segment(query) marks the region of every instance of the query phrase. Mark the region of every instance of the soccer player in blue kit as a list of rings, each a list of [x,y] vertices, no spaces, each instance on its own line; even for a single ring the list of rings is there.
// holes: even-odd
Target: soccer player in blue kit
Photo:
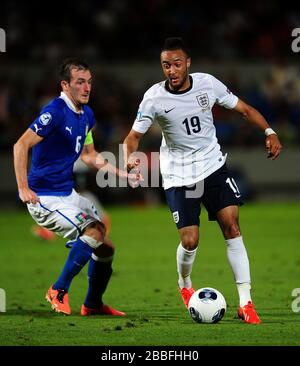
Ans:
[[[73,279],[89,260],[88,271],[88,291],[84,302],[81,308],[81,315],[110,315],[122,316],[126,314],[103,303],[102,298],[111,276],[114,247],[107,235],[105,226],[101,221],[93,204],[74,190],[73,165],[79,157],[91,168],[100,169],[105,165],[105,169],[124,178],[128,178],[127,172],[121,171],[104,161],[100,154],[95,150],[91,130],[95,124],[95,118],[91,109],[87,104],[90,97],[92,78],[88,65],[83,61],[76,59],[69,59],[62,64],[60,73],[62,90],[61,95],[53,100],[42,109],[39,115],[14,145],[14,163],[19,195],[20,199],[27,205],[30,214],[38,224],[68,239],[68,245],[71,249],[63,269],[57,280],[47,291],[46,296],[54,311],[70,315],[71,311],[68,299],[68,291]],[[31,169],[27,178],[28,153],[32,147],[32,160]]]

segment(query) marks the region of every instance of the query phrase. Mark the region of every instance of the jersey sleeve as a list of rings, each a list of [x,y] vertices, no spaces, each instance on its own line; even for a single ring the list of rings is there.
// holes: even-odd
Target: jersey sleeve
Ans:
[[[84,145],[88,145],[93,143],[93,138],[91,129],[86,136],[85,140]]]
[[[235,107],[238,101],[238,97],[231,92],[223,83],[216,78],[212,76],[211,75],[212,85],[213,83],[213,88],[216,98],[216,103],[226,108],[231,109]]]
[[[153,99],[145,96],[144,97],[139,107],[136,118],[133,124],[132,129],[140,133],[146,133],[153,123],[155,118],[155,114],[153,106]]]
[[[31,129],[37,134],[42,137],[45,137],[52,133],[63,121],[64,117],[64,115],[62,111],[58,109],[46,107],[47,108],[42,109],[42,110],[37,118],[33,121],[29,127]]]

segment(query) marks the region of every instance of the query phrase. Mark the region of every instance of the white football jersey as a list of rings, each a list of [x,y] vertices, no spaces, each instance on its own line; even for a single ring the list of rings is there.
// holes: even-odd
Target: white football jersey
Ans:
[[[165,81],[155,84],[145,93],[132,128],[137,132],[145,133],[155,121],[160,125],[162,132],[162,140],[160,150],[160,167],[165,189],[176,186],[190,185],[204,179],[218,169],[225,163],[226,157],[222,153],[216,137],[216,130],[213,122],[212,107],[216,103],[226,108],[234,108],[238,101],[237,96],[233,95],[226,86],[212,75],[203,73],[194,73],[190,75],[191,87],[183,92],[173,92],[167,90]]]

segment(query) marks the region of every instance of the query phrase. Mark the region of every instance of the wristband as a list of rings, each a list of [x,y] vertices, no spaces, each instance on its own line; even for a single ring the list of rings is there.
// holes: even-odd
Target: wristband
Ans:
[[[276,132],[271,128],[266,128],[264,132],[266,137],[267,136],[268,136],[272,134],[276,134]]]

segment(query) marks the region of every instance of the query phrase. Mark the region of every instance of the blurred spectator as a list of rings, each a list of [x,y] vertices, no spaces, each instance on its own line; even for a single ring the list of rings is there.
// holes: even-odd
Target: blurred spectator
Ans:
[[[222,68],[222,78],[234,93],[238,90],[241,97],[260,111],[280,135],[284,145],[300,144],[300,77],[297,65],[300,54],[294,54],[291,50],[291,29],[300,26],[300,15],[287,3],[255,0],[238,5],[230,1],[220,8],[209,2],[173,0],[148,0],[142,1],[104,0],[100,2],[93,0],[77,3],[66,0],[63,6],[55,0],[45,10],[42,3],[22,2],[11,0],[1,2],[0,25],[7,33],[7,52],[0,55],[0,152],[10,151],[13,144],[22,131],[29,125],[40,108],[58,93],[57,73],[55,69],[63,58],[73,56],[85,58],[93,67],[95,77],[91,103],[99,124],[95,129],[95,143],[100,151],[118,152],[118,144],[122,142],[135,117],[135,113],[142,96],[141,91],[158,79],[150,62],[157,59],[163,39],[167,36],[182,36],[191,50],[193,62],[204,66],[202,72],[211,72],[206,67]],[[263,138],[251,126],[228,111],[214,107],[217,134],[223,146],[254,146],[260,144]],[[146,150],[159,149],[161,134],[153,127],[144,142]],[[126,75],[127,66],[132,64],[145,66],[132,71],[133,75]],[[224,80],[224,68],[228,74]]]
[[[199,50],[199,56],[208,58],[220,57],[224,60],[240,58],[244,60],[271,59],[290,54],[291,30],[299,24],[295,5],[289,7],[289,1],[265,1],[255,0],[238,5],[234,2],[227,1],[226,6],[218,7],[209,2],[173,0],[146,0],[142,1],[104,0],[100,2],[93,0],[75,3],[65,0],[63,8],[61,2],[54,0],[44,10],[42,3],[30,2],[20,2],[15,0],[1,2],[0,25],[7,33],[10,57],[22,57],[22,61],[50,63],[58,58],[72,55],[87,56],[90,62],[96,62],[100,59],[109,62],[134,59],[147,60],[151,57],[157,57],[161,40],[170,35],[181,35],[193,50]]]

